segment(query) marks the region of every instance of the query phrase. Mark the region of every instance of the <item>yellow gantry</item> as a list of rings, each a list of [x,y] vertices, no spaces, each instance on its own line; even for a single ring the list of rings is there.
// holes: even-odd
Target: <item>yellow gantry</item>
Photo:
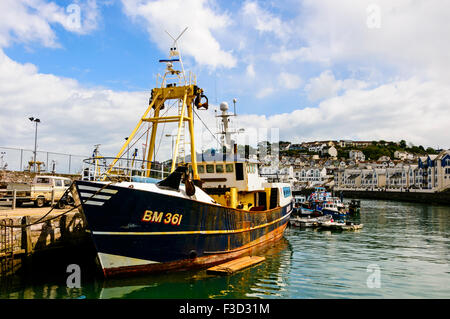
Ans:
[[[193,114],[194,100],[202,94],[203,90],[199,88],[194,84],[182,86],[172,86],[152,89],[152,98],[149,103],[149,105],[136,126],[114,160],[111,164],[106,174],[109,174],[141,126],[145,122],[151,122],[152,124],[150,139],[150,143],[147,155],[147,165],[146,176],[150,177],[151,162],[153,158],[153,154],[155,147],[156,134],[159,123],[178,122],[178,129],[175,147],[173,152],[171,172],[175,171],[182,126],[184,121],[188,122],[189,127],[191,150],[191,158],[193,173],[193,180],[200,180],[197,169],[197,161],[195,149],[194,128],[194,121]],[[178,100],[183,102],[180,114],[176,116],[168,116],[160,115],[160,111],[164,108],[165,100]],[[154,109],[153,116],[148,117],[152,109]]]

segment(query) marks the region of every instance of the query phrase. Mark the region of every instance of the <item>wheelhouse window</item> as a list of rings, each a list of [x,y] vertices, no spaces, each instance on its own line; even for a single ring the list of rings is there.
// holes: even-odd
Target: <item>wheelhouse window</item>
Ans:
[[[199,175],[201,173],[203,173],[205,172],[205,168],[204,165],[198,165],[197,167]]]
[[[228,173],[232,173],[234,170],[233,164],[226,164],[226,172]]]
[[[217,164],[216,167],[216,173],[222,173],[224,172],[224,168],[222,164]]]
[[[214,173],[214,165],[212,164],[207,164],[206,167],[206,172],[209,173]]]
[[[55,186],[59,187],[63,186],[63,184],[62,180],[58,179],[55,179]]]
[[[291,188],[289,187],[283,187],[283,193],[285,198],[291,196]]]

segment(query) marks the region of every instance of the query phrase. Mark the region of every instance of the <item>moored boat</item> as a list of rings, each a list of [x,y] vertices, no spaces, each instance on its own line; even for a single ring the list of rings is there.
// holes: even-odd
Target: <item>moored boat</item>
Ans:
[[[349,204],[349,213],[353,215],[357,215],[360,214],[360,200],[354,199],[352,199]]]
[[[90,161],[94,166],[93,174],[82,172],[89,178],[75,182],[74,197],[86,219],[104,275],[108,277],[122,274],[189,269],[211,266],[248,254],[281,238],[286,227],[293,208],[291,189],[288,183],[270,183],[258,173],[257,163],[238,158],[234,147],[224,143],[223,147],[224,153],[220,160],[198,162],[194,138],[194,109],[208,109],[208,101],[202,89],[197,86],[192,76],[185,76],[180,56],[175,43],[170,51],[170,58],[159,61],[166,63],[166,70],[160,86],[153,89],[148,108],[120,151],[110,164],[101,164],[107,159],[96,157]],[[154,156],[158,123],[178,123],[177,139],[173,151],[170,174],[164,177],[164,169],[154,171]],[[137,134],[146,122],[153,125],[149,127],[150,139],[146,157],[137,168],[135,159],[124,167],[119,165],[132,142],[136,143]],[[184,123],[188,124],[190,136],[190,162],[185,162],[186,157],[180,155],[184,138]],[[167,115],[160,110],[178,104],[178,115]],[[230,115],[221,107],[223,124],[228,123]],[[182,71],[173,69],[173,62],[180,62]],[[225,130],[226,137],[231,134]],[[100,173],[102,166],[106,171]]]
[[[290,221],[291,225],[298,227],[304,228],[311,227],[319,227],[320,223],[322,222],[329,221],[332,217],[329,215],[323,215],[325,216],[315,217],[314,218],[308,217],[301,217],[297,216],[295,217],[291,217]]]
[[[362,224],[350,222],[343,222],[331,220],[327,220],[329,221],[322,221],[318,222],[318,226],[320,229],[337,230],[341,230],[339,231],[346,230],[358,230],[362,229],[364,225]]]
[[[342,219],[348,216],[348,211],[344,205],[342,204],[338,198],[329,197],[326,201],[323,202],[322,207],[322,213],[325,215],[329,215],[333,216],[334,219]]]

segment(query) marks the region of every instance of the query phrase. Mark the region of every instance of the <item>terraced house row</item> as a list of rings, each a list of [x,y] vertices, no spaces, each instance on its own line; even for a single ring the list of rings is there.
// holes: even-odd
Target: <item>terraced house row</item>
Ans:
[[[334,189],[356,189],[373,190],[388,189],[401,190],[418,189],[436,191],[441,191],[450,187],[450,150],[445,150],[436,155],[431,155],[419,157],[417,164],[406,164],[400,163],[392,167],[380,168],[375,168],[369,162],[362,168],[356,168],[336,169],[334,172]]]

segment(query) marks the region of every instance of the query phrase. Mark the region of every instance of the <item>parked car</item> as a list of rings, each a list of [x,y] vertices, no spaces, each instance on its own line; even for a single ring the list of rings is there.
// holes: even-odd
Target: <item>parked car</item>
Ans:
[[[65,193],[72,183],[72,179],[63,177],[46,175],[38,175],[33,180],[31,184],[9,184],[7,189],[16,190],[16,202],[18,206],[26,202],[34,202],[36,207],[41,207],[52,202],[52,196],[54,203],[58,203],[58,208],[63,208],[67,204],[72,204],[73,200],[69,191],[66,195]]]

